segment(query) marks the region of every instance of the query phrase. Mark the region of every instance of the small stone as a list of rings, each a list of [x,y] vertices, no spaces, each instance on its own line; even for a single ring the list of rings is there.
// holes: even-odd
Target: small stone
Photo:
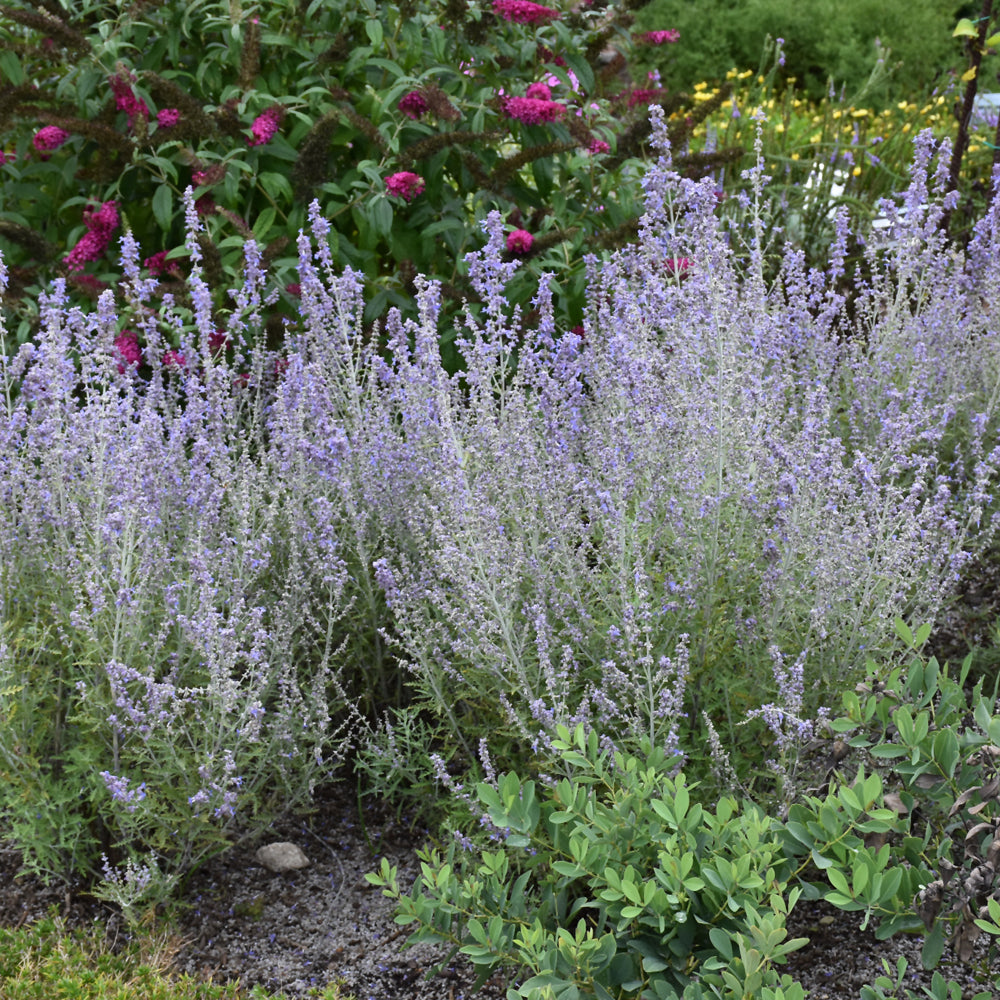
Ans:
[[[303,868],[311,863],[300,848],[289,842],[275,842],[262,847],[255,853],[255,860],[260,864],[273,872],[280,873]]]

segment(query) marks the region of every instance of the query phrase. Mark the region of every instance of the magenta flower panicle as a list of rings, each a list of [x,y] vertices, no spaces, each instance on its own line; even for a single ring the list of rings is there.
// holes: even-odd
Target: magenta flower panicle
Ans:
[[[512,253],[519,255],[523,255],[529,253],[532,247],[534,240],[532,234],[525,230],[521,229],[517,229],[508,234],[506,241],[507,250]]]
[[[162,250],[144,259],[144,265],[149,271],[152,276],[158,277],[164,274],[168,270],[167,251]]]
[[[507,116],[526,124],[533,125],[552,122],[562,117],[566,111],[565,106],[556,102],[528,97],[506,98],[503,103],[503,110]]]
[[[134,94],[132,87],[135,77],[126,70],[123,69],[109,78],[109,84],[115,96],[116,109],[126,112],[130,128],[132,127],[137,117],[149,118],[149,108],[145,101]]]
[[[186,366],[186,359],[184,355],[177,350],[171,349],[162,354],[162,364],[164,368],[176,368],[181,369]]]
[[[385,186],[390,194],[397,197],[401,197],[404,201],[409,202],[424,191],[425,187],[424,179],[417,174],[409,171],[403,171],[385,177]]]
[[[42,127],[32,139],[32,144],[38,152],[43,154],[43,159],[48,159],[47,154],[57,149],[69,139],[70,133],[54,125]]]
[[[255,146],[264,145],[271,141],[278,130],[279,126],[285,115],[285,108],[280,105],[273,105],[256,118],[252,124],[251,129],[253,136],[246,139],[249,146]]]
[[[635,37],[635,41],[648,44],[655,45],[671,44],[677,42],[680,38],[680,32],[674,28],[667,30],[651,31],[640,34]]]
[[[164,108],[157,112],[157,122],[160,128],[169,128],[177,125],[180,118],[180,110],[173,108]]]
[[[119,226],[119,219],[116,202],[112,200],[104,203],[98,210],[84,209],[83,219],[88,231],[64,259],[71,271],[79,271],[86,262],[99,259],[104,253],[111,241],[114,230]]]
[[[429,110],[429,106],[424,96],[417,90],[413,90],[404,95],[400,100],[398,104],[399,110],[412,119],[416,120]]]
[[[551,101],[552,97],[552,93],[550,88],[546,83],[536,82],[528,86],[526,93],[527,98]]]
[[[524,24],[539,24],[560,18],[560,12],[529,0],[493,0],[493,12],[508,21]]]
[[[114,339],[114,346],[119,356],[118,370],[121,375],[130,367],[138,366],[142,360],[142,353],[137,336],[133,331],[125,329]]]

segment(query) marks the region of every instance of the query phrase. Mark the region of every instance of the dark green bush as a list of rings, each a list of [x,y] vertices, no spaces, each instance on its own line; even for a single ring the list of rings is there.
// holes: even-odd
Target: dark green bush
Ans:
[[[786,0],[704,0],[696,5],[680,0],[654,0],[638,14],[638,25],[647,30],[663,27],[680,29],[682,43],[668,51],[661,70],[665,84],[680,89],[697,79],[723,79],[728,70],[757,68],[767,37],[785,39],[784,76],[796,78],[812,99],[819,100],[828,93],[829,79],[852,94],[864,85],[878,57],[876,41],[891,51],[893,93],[910,95],[938,84],[942,75],[960,64],[960,52],[950,36],[963,5],[947,0],[916,4],[903,0],[804,0],[790,5]],[[889,88],[872,98],[890,99]]]
[[[483,4],[421,0],[385,4],[287,0],[264,4],[177,0],[109,6],[90,1],[69,6],[16,4],[0,23],[0,109],[5,199],[0,218],[0,246],[11,269],[11,297],[22,311],[19,340],[30,335],[34,294],[51,277],[67,273],[80,296],[117,282],[117,236],[130,227],[161,290],[185,295],[179,280],[186,271],[182,191],[193,184],[207,231],[202,240],[205,267],[220,313],[229,308],[220,287],[240,272],[243,242],[252,235],[265,249],[277,314],[295,314],[295,241],[313,197],[330,223],[334,263],[361,271],[366,277],[369,321],[410,300],[416,273],[441,279],[449,303],[474,296],[464,276],[464,255],[482,245],[481,222],[491,210],[500,210],[509,228],[509,255],[529,262],[509,293],[527,303],[539,268],[558,270],[557,309],[580,322],[584,253],[619,245],[634,236],[642,203],[636,162],[645,155],[649,102],[662,101],[673,118],[672,136],[678,149],[710,108],[627,82],[623,61],[601,62],[609,39],[628,54],[632,4],[551,7],[552,17]],[[696,174],[726,158],[716,154],[688,161]]]

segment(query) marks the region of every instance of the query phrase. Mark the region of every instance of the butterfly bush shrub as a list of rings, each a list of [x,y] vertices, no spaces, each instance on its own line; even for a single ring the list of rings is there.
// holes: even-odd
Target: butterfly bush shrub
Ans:
[[[5,83],[0,84],[0,167],[10,199],[0,215],[0,239],[10,267],[11,299],[61,273],[74,296],[95,296],[114,279],[116,234],[131,228],[148,276],[158,278],[157,294],[183,295],[186,258],[181,191],[195,185],[206,271],[215,287],[238,281],[241,245],[251,235],[262,246],[279,299],[273,305],[272,341],[281,335],[280,317],[298,308],[294,241],[314,197],[331,223],[334,259],[364,274],[369,323],[391,304],[406,307],[418,272],[441,279],[447,304],[471,292],[462,268],[464,254],[480,245],[479,221],[493,209],[530,238],[509,251],[527,262],[509,293],[526,300],[537,268],[559,264],[559,310],[577,324],[582,307],[584,246],[613,248],[634,236],[640,203],[635,167],[646,155],[647,105],[658,101],[670,110],[677,147],[710,109],[648,80],[630,81],[626,61],[634,49],[629,4],[434,3],[302,2],[191,5],[126,3],[111,17],[107,5],[88,2],[58,14],[15,3],[0,34]],[[690,170],[701,173],[732,156],[720,150],[690,158]],[[25,296],[21,340],[32,331],[32,295]],[[213,304],[224,313],[228,305],[220,293]]]

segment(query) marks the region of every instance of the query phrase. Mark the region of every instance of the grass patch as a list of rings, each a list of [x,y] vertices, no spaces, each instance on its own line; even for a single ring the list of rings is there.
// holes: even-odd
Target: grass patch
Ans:
[[[34,924],[14,929],[0,928],[0,974],[4,1000],[282,1000],[283,994],[270,995],[259,987],[247,990],[236,983],[216,984],[197,980],[186,974],[178,977],[170,973],[170,965],[178,947],[178,938],[161,931],[133,939],[125,945],[110,940],[99,930],[68,929],[58,916],[50,916]],[[351,1000],[336,984],[311,994],[319,1000]]]

